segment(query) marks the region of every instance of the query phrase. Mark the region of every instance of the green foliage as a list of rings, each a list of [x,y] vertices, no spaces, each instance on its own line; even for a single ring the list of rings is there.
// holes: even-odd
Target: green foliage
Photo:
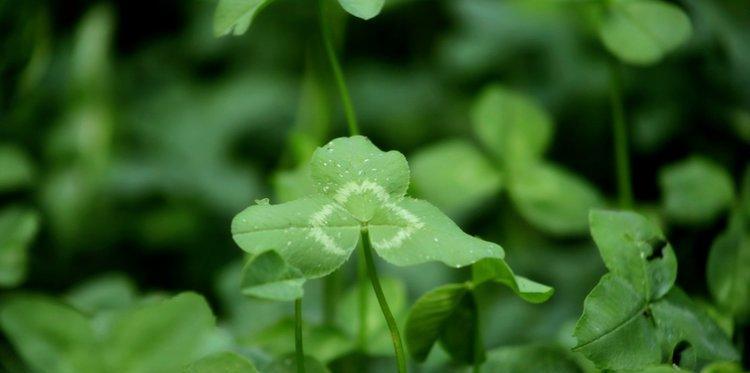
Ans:
[[[678,6],[659,0],[616,0],[607,2],[605,14],[599,29],[599,35],[607,49],[624,62],[639,65],[646,65],[655,63],[662,59],[666,54],[676,49],[687,41],[692,33],[692,25],[687,15]]]
[[[517,295],[526,301],[532,303],[542,303],[548,300],[554,293],[553,288],[514,274],[509,266],[504,261],[493,259],[483,259],[472,266],[473,283],[477,286],[487,282],[491,281],[506,285]]]
[[[207,356],[197,361],[192,363],[183,369],[183,373],[257,373],[258,371],[252,363],[238,354],[231,352],[222,352]]]
[[[385,3],[385,0],[338,0],[343,9],[349,13],[361,19],[368,20],[379,14]]]
[[[475,134],[493,158],[489,159],[467,142],[452,142],[442,143],[423,150],[413,156],[414,182],[416,192],[444,209],[453,217],[462,218],[471,210],[486,202],[489,197],[499,192],[501,179],[508,185],[509,195],[519,213],[536,227],[548,233],[561,236],[581,234],[586,231],[589,208],[603,205],[603,200],[598,191],[586,181],[543,159],[552,137],[552,119],[539,105],[530,98],[497,85],[492,85],[481,93],[472,110],[472,118]]]
[[[522,372],[543,372],[576,373],[582,372],[581,368],[570,355],[567,351],[559,347],[538,345],[525,345],[521,346],[517,346],[501,347],[487,352],[487,360],[482,367],[483,372],[503,373]]]
[[[710,223],[729,207],[733,199],[734,189],[731,177],[721,166],[710,160],[700,157],[692,157],[675,164],[666,167],[660,172],[659,181],[662,190],[665,215],[677,223],[695,225]]]
[[[298,373],[297,361],[293,355],[287,355],[276,360],[267,366],[264,370],[264,372],[271,373]],[[304,364],[305,366],[305,372],[314,373],[328,373],[329,371],[324,365],[311,356],[305,356]]]
[[[303,285],[305,280],[301,272],[297,269],[288,265],[279,254],[272,250],[263,252],[250,259],[243,270],[242,287],[242,294],[261,298],[280,301],[290,301],[296,299],[301,298],[303,294]]]
[[[4,170],[0,174],[0,192],[14,190],[29,185],[33,180],[35,171],[32,162],[24,152],[16,147],[11,145],[5,145],[3,143],[0,147],[0,170]]]
[[[0,210],[0,287],[13,287],[18,285],[25,280],[27,272],[28,252],[30,243],[35,236],[39,226],[39,217],[37,213],[29,209],[18,207],[10,207]]]
[[[604,275],[585,300],[583,313],[576,326],[574,334],[578,341],[575,350],[581,352],[601,369],[641,369],[662,363],[670,363],[691,369],[712,361],[737,360],[739,355],[721,329],[678,288],[673,286],[677,269],[677,264],[672,249],[656,226],[640,215],[629,212],[593,211],[591,215],[591,232],[607,268],[611,271]]]
[[[361,229],[368,229],[375,252],[390,262],[402,266],[413,265],[431,261],[439,261],[452,266],[464,266],[486,257],[503,258],[502,247],[465,234],[447,217],[427,202],[404,197],[409,181],[409,169],[404,156],[397,152],[382,152],[363,136],[336,139],[315,151],[310,164],[311,177],[318,194],[277,205],[259,204],[251,206],[240,213],[233,219],[232,230],[235,242],[253,256],[273,248],[290,265],[300,270],[305,277],[314,278],[329,274],[344,263],[358,242]]]

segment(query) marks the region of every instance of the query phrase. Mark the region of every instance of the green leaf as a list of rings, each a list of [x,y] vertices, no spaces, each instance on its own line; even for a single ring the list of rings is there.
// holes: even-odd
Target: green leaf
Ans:
[[[613,274],[605,274],[585,299],[583,313],[576,325],[574,335],[579,343],[573,350],[582,353],[601,369],[621,370],[626,369],[637,369],[660,363],[662,359],[659,339],[653,319],[647,311],[647,301],[629,282]]]
[[[559,347],[553,346],[531,345],[525,345],[521,346],[511,346],[498,348],[488,352],[487,356],[487,360],[482,366],[482,371],[496,373],[535,372],[578,373],[582,371],[567,351]]]
[[[281,202],[288,202],[316,193],[311,180],[309,166],[306,164],[292,170],[280,171],[275,174],[272,180],[276,197]]]
[[[481,339],[479,312],[476,300],[472,291],[463,296],[450,316],[450,320],[444,324],[440,337],[440,343],[444,350],[450,355],[453,360],[457,362],[471,365],[482,362],[486,359],[484,345]]]
[[[711,318],[696,306],[681,289],[675,288],[663,299],[652,304],[651,308],[655,322],[660,331],[661,339],[670,355],[670,361],[689,369],[696,367],[684,364],[685,356],[689,354],[694,354],[695,363],[699,366],[712,361],[737,361],[740,357],[726,334],[715,324]],[[676,352],[681,352],[681,357],[676,356]]]
[[[304,349],[307,355],[315,356],[318,360],[326,363],[341,357],[354,350],[354,339],[338,328],[325,325],[313,325],[303,322],[302,329]],[[263,350],[275,355],[293,354],[295,350],[295,320],[290,317],[286,317],[258,332],[254,333],[248,343],[263,348]],[[387,347],[392,349],[392,344]]]
[[[416,194],[430,201],[450,216],[459,219],[465,217],[474,211],[490,198],[501,190],[502,180],[500,173],[472,144],[462,140],[453,140],[432,146],[415,154],[410,160],[412,170],[413,186]]]
[[[472,110],[472,119],[475,131],[479,139],[489,151],[500,159],[505,166],[513,170],[522,168],[541,157],[549,145],[552,133],[552,121],[548,114],[538,104],[528,97],[497,85],[493,85],[483,91]]]
[[[24,360],[34,371],[68,373],[95,371],[101,371],[101,366],[97,366],[99,355],[96,351],[95,335],[87,319],[77,311],[50,298],[34,295],[21,295],[8,298],[0,311],[0,324],[11,342]]]
[[[117,274],[108,274],[83,283],[70,290],[65,297],[66,301],[77,309],[90,315],[94,315],[100,312],[104,311],[125,309],[135,303],[137,295],[137,291],[135,285],[130,279],[123,275]]]
[[[524,277],[515,275],[509,266],[502,260],[489,258],[478,261],[472,267],[472,280],[476,286],[489,281],[497,282],[507,286],[520,297],[525,300],[532,303],[541,303],[546,301],[554,294],[554,289],[548,286],[535,282]]]
[[[469,291],[465,284],[449,284],[434,289],[421,296],[414,304],[407,317],[405,333],[406,345],[411,356],[418,361],[424,361],[435,343],[437,342],[445,330],[447,325],[452,322],[451,318],[461,303],[463,298]]]
[[[241,35],[246,32],[256,15],[274,0],[220,0],[214,14],[214,35],[218,37],[232,33],[235,35]]]
[[[692,33],[692,26],[689,18],[679,7],[663,1],[651,0],[615,0],[608,2],[609,6],[604,19],[599,29],[599,35],[607,49],[624,62],[641,65],[651,64],[659,61],[667,54],[686,42]]]
[[[0,287],[13,287],[18,285],[24,281],[27,273],[28,247],[38,230],[39,220],[37,213],[31,210],[19,207],[10,207],[0,211]]]
[[[298,373],[296,357],[294,354],[289,354],[274,361],[263,369],[264,373]],[[313,357],[306,355],[304,360],[305,370],[306,373],[328,373],[329,371],[323,364]]]
[[[673,249],[657,226],[652,222],[640,215],[632,212],[625,212],[598,210],[593,210],[590,215],[591,234],[599,250],[603,260],[610,272],[625,279],[647,300],[657,299],[667,293],[673,285],[677,275],[677,261]]]
[[[425,201],[409,198],[405,198],[397,202],[381,206],[369,224],[369,229],[372,246],[379,255],[387,261],[398,266],[408,266],[433,261],[439,261],[454,267],[466,266],[484,258],[504,258],[504,251],[500,246],[466,234],[449,218],[434,206]]]
[[[396,151],[383,152],[362,135],[345,138],[337,138],[315,151],[310,162],[311,173],[315,188],[320,193],[329,197],[343,207],[361,222],[369,221],[377,208],[390,199],[398,199],[404,196],[408,188],[410,175],[408,163],[403,155]]]
[[[376,297],[368,293],[366,308],[367,312],[365,318],[367,342],[366,346],[366,353],[371,356],[393,356],[394,352],[391,336]],[[356,285],[346,292],[337,305],[337,324],[340,329],[347,333],[351,340],[356,340],[359,332],[360,321],[359,306],[359,286]],[[408,294],[406,286],[403,281],[384,276],[381,280],[381,286],[392,313],[400,326],[405,318],[407,311]]]
[[[34,168],[32,162],[22,150],[12,145],[0,145],[0,171],[0,192],[12,190],[29,185],[33,179],[34,175]]]
[[[291,301],[303,297],[303,286],[305,279],[301,271],[287,264],[283,258],[275,251],[271,250],[260,253],[250,259],[244,268],[241,286],[243,295],[279,301]]]
[[[106,340],[107,352],[106,359],[114,369],[129,373],[178,371],[182,367],[197,358],[204,341],[214,329],[214,317],[204,297],[189,292],[180,294],[171,298],[139,307],[123,315],[114,322],[109,336]]]
[[[257,373],[258,371],[250,361],[235,353],[231,352],[220,352],[205,357],[187,366],[182,372],[187,373]]]
[[[342,207],[321,195],[276,205],[261,204],[250,206],[235,217],[232,223],[232,232],[235,242],[244,250],[252,255],[256,255],[271,249],[275,250],[290,265],[298,269],[308,278],[322,277],[332,272],[346,261],[359,240],[360,230],[360,223]]]
[[[710,160],[700,157],[692,157],[662,169],[659,176],[659,182],[662,192],[664,209],[667,217],[678,223],[695,225],[710,223],[730,205],[734,196],[733,182],[728,172],[719,165]]]
[[[701,373],[741,373],[745,372],[740,364],[733,362],[715,362],[704,367],[701,371]]]
[[[711,247],[708,258],[707,271],[708,287],[713,297],[720,307],[739,320],[747,320],[750,316],[750,230],[747,226],[749,222],[740,214],[735,214],[730,223],[730,227],[716,238]]]
[[[546,232],[557,235],[571,235],[585,233],[588,227],[588,213],[591,208],[603,206],[603,199],[597,190],[587,182],[577,176],[551,164],[543,163],[537,163],[514,173],[510,183],[510,196],[520,214],[528,221],[536,227]]]
[[[361,19],[368,20],[379,14],[383,7],[385,0],[338,0],[341,6],[349,13]]]

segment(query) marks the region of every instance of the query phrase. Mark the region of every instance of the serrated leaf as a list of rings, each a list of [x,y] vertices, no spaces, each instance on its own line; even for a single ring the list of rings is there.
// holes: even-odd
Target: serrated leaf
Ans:
[[[304,276],[300,270],[291,266],[274,250],[270,250],[261,253],[253,257],[248,261],[243,270],[241,286],[243,295],[278,301],[291,301],[303,297],[303,285],[305,281]]]
[[[487,353],[487,360],[482,366],[482,370],[486,372],[499,373],[532,372],[578,373],[583,371],[576,363],[567,351],[562,348],[554,346],[530,345],[512,346],[497,348]]]
[[[729,228],[714,240],[709,253],[707,268],[708,287],[713,297],[720,307],[739,320],[745,320],[750,318],[750,232],[747,221],[744,216],[738,213],[732,219]]]
[[[599,29],[599,35],[607,49],[624,62],[641,65],[651,64],[659,61],[667,54],[686,42],[692,33],[692,26],[689,18],[679,7],[663,1],[653,0],[616,0],[610,2],[604,19]]]
[[[582,353],[599,368],[616,370],[637,369],[661,363],[662,357],[658,336],[654,322],[647,311],[648,302],[629,282],[613,274],[605,274],[585,299],[583,313],[576,325],[574,334],[579,344],[573,349]]]
[[[258,371],[250,361],[235,353],[227,351],[213,354],[205,357],[197,361],[192,363],[183,369],[183,373],[257,373]]]
[[[106,359],[110,365],[120,371],[136,373],[177,371],[198,357],[204,339],[208,338],[214,327],[214,317],[205,299],[194,293],[183,293],[168,299],[147,304],[125,313],[114,322],[111,332],[105,342],[107,349]]]
[[[739,360],[740,356],[725,333],[704,313],[694,304],[682,290],[675,288],[663,299],[651,305],[653,316],[660,333],[662,341],[669,352],[671,361],[689,369],[693,369],[711,361],[734,361]],[[691,366],[682,363],[687,350],[694,355],[694,363],[698,366]],[[681,356],[679,360],[675,353],[677,349],[681,349]]]
[[[407,347],[410,354],[416,361],[424,361],[427,357],[434,344],[438,341],[446,327],[451,321],[451,317],[463,299],[468,294],[468,289],[465,284],[449,284],[434,289],[421,296],[412,307],[406,320],[405,338]]]
[[[220,0],[214,14],[214,35],[218,37],[228,34],[241,35],[246,32],[256,15],[264,8],[274,0]]]
[[[20,149],[11,145],[0,145],[0,171],[0,192],[16,189],[28,185],[33,180],[34,172],[33,164],[26,154]]]
[[[541,303],[546,301],[554,294],[554,289],[548,286],[535,282],[524,277],[515,275],[509,266],[502,260],[489,258],[478,261],[472,267],[472,280],[476,286],[488,281],[492,281],[504,284],[520,297],[525,300],[532,303]]]
[[[593,210],[590,215],[591,234],[609,271],[625,279],[647,300],[658,299],[669,291],[673,285],[677,275],[677,261],[673,249],[657,226],[646,218],[633,212],[626,212],[599,210]]]
[[[472,120],[475,131],[479,139],[489,151],[501,160],[505,166],[511,169],[519,169],[541,157],[549,145],[552,133],[552,120],[540,106],[527,96],[508,90],[501,86],[494,85],[484,90],[472,109]]]
[[[38,231],[39,221],[38,214],[31,210],[19,207],[9,207],[0,211],[0,287],[13,287],[18,285],[25,280],[27,271],[28,249],[30,243]]]
[[[77,311],[50,298],[33,295],[21,295],[8,298],[0,311],[0,325],[10,341],[26,363],[35,371],[69,373],[92,371],[100,371],[98,356],[95,352],[95,335],[87,319]]]
[[[589,210],[603,205],[603,199],[597,190],[587,182],[577,176],[554,165],[545,163],[536,163],[514,173],[510,183],[510,196],[519,213],[534,226],[546,232],[557,235],[581,234],[587,230]]]
[[[420,151],[410,159],[414,189],[417,195],[430,201],[451,217],[459,219],[464,217],[472,212],[484,202],[501,190],[502,179],[498,170],[471,144],[462,140],[453,140],[431,146],[426,149]]]
[[[385,2],[385,0],[338,0],[343,9],[352,15],[365,20],[368,20],[378,15],[382,9]]]
[[[376,297],[369,293],[367,299],[365,323],[367,340],[365,352],[370,356],[390,356],[394,355],[393,344],[389,330]],[[340,329],[347,333],[352,340],[356,340],[359,332],[360,319],[359,308],[359,286],[357,285],[348,290],[337,304],[337,324]],[[399,324],[405,319],[408,299],[407,288],[403,281],[384,276],[381,280],[381,286],[392,313]]]
[[[733,182],[728,172],[719,165],[708,159],[700,157],[693,157],[663,168],[659,175],[659,183],[662,191],[663,205],[667,217],[678,223],[685,224],[704,224],[712,221],[731,204],[734,194]]]

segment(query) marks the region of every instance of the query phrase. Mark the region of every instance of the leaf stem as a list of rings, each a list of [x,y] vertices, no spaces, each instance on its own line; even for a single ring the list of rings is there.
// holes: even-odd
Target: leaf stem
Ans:
[[[367,274],[367,265],[364,250],[361,250],[358,259],[358,269],[357,274],[359,291],[358,295],[359,309],[359,320],[358,343],[360,351],[364,354],[366,350],[367,338],[367,314],[368,306]]]
[[[628,149],[628,137],[622,98],[622,81],[619,63],[613,62],[610,66],[610,101],[612,112],[612,120],[617,183],[618,187],[618,196],[619,204],[621,208],[629,209],[633,207],[633,198]]]
[[[382,312],[389,328],[393,343],[399,373],[407,373],[406,358],[402,342],[396,321],[391,312],[381,286],[374,262],[368,229],[364,227],[361,232],[362,250],[364,254],[368,275]]]
[[[348,126],[350,136],[360,135],[360,133],[355,111],[350,96],[342,70],[340,63],[337,57],[333,46],[331,32],[326,15],[326,0],[319,0],[320,7],[320,23],[323,42],[326,52],[338,89]]]
[[[305,360],[303,347],[302,334],[302,300],[303,299],[299,298],[294,301],[295,323],[295,354],[297,370],[297,373],[305,373]]]

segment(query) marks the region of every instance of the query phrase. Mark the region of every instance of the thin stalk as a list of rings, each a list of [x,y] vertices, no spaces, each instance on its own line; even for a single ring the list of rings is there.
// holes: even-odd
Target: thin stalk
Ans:
[[[407,373],[406,358],[402,342],[396,321],[391,312],[381,286],[373,258],[368,229],[364,227],[361,233],[362,249],[366,263],[367,272],[382,312],[385,318],[390,331],[394,347],[397,363],[399,373]]]
[[[355,112],[341,67],[331,40],[332,38],[328,20],[326,18],[326,0],[319,0],[320,8],[320,23],[323,42],[326,52],[338,89],[348,126],[350,136],[354,136],[360,134]]]
[[[618,187],[618,197],[620,208],[629,209],[633,207],[633,198],[628,149],[628,136],[624,113],[622,97],[622,86],[619,65],[613,63],[610,67],[610,100],[612,112],[612,120],[617,183]]]
[[[302,334],[302,299],[300,298],[295,300],[294,304],[295,316],[295,354],[297,369],[297,373],[305,373],[305,360],[303,347]]]
[[[361,250],[358,259],[358,269],[357,273],[358,283],[359,321],[358,342],[358,346],[363,355],[366,350],[367,338],[367,322],[368,300],[367,277],[367,265],[364,250]]]

